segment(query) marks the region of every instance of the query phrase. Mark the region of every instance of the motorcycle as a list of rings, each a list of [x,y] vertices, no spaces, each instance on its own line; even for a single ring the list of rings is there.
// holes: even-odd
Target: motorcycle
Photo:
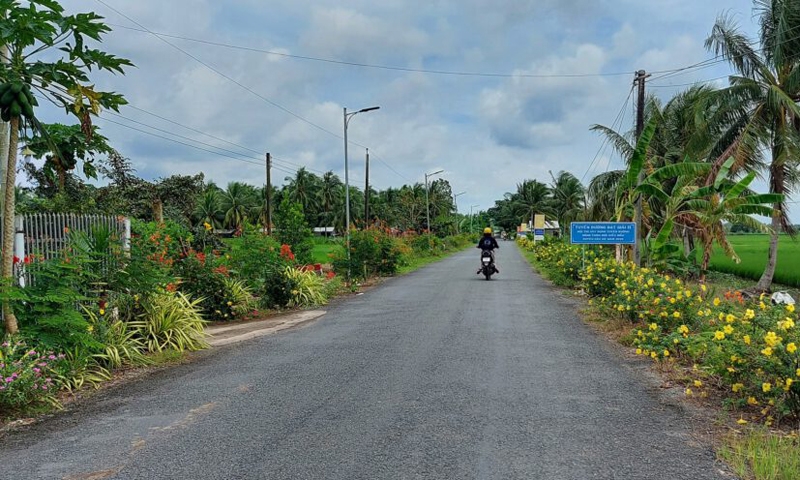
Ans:
[[[493,274],[497,272],[494,262],[493,256],[490,250],[482,250],[481,255],[481,269],[480,273],[482,273],[488,282]]]

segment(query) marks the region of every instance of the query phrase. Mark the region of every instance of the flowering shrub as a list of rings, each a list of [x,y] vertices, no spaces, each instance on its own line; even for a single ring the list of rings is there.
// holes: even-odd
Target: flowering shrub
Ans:
[[[17,409],[38,403],[48,403],[52,405],[59,405],[56,396],[59,387],[56,382],[58,363],[65,357],[61,354],[57,355],[51,352],[40,352],[28,346],[26,342],[18,339],[11,338],[0,344],[0,408],[5,409]]]
[[[386,230],[379,228],[372,228],[364,230],[351,232],[350,247],[350,257],[349,262],[345,251],[338,253],[333,260],[334,269],[338,275],[346,275],[349,271],[351,278],[367,278],[375,275],[390,276],[396,273],[406,254],[410,253],[410,249],[402,242],[389,234]]]
[[[238,282],[231,281],[229,270],[221,258],[211,254],[207,255],[190,249],[186,256],[175,265],[175,271],[180,279],[178,288],[197,300],[199,308],[206,319],[224,321],[231,320],[238,315],[251,309],[252,305],[252,299],[246,286]],[[167,291],[171,290],[168,285]]]
[[[738,291],[715,295],[703,284],[696,286],[688,285],[682,280],[652,269],[636,267],[632,264],[620,264],[600,253],[583,268],[578,268],[578,285],[588,293],[601,312],[626,318],[639,325],[634,330],[634,345],[636,353],[660,362],[681,361],[692,366],[695,378],[686,386],[686,395],[707,395],[706,390],[712,384],[722,389],[730,404],[736,407],[754,409],[768,425],[784,417],[800,418],[800,328],[796,324],[800,321],[794,306],[771,305],[765,297],[748,301]],[[534,246],[526,241],[520,241],[521,247],[534,250],[536,262],[544,268],[560,272],[565,278],[574,278],[574,246],[544,243]]]

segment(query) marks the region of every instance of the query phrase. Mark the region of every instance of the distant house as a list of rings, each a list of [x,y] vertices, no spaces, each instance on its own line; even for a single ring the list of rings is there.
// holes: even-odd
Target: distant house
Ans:
[[[331,237],[336,235],[334,227],[314,227],[312,230],[315,236],[318,236]]]
[[[555,220],[550,221],[546,220],[544,227],[545,232],[545,236],[550,236],[559,237],[561,233],[559,222]],[[530,222],[526,224],[521,224],[517,229],[517,236],[525,236],[532,235],[532,230]]]

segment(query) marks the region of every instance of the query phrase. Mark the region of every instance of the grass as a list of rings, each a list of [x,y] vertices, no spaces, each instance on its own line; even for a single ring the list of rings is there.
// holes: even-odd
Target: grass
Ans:
[[[331,259],[330,255],[342,248],[342,247],[338,242],[331,240],[321,240],[317,239],[314,243],[311,253],[312,257],[312,263],[328,264],[331,263]]]
[[[770,432],[764,429],[756,429],[730,436],[725,439],[725,445],[719,449],[718,456],[732,467],[737,476],[744,479],[767,480],[790,480],[800,478],[800,456],[797,452],[800,448],[800,443],[797,436],[785,436]]]
[[[745,235],[732,235],[728,237],[736,253],[741,259],[741,263],[737,264],[725,255],[717,245],[713,251],[710,265],[712,269],[720,272],[731,273],[746,278],[758,281],[766,265],[769,245],[769,235],[757,234],[747,234]],[[793,240],[787,235],[781,235],[779,239],[778,262],[774,282],[795,287],[800,287],[800,240]]]

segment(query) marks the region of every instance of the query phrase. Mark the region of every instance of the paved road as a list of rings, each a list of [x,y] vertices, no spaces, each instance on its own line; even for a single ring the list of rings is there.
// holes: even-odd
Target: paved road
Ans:
[[[692,441],[686,421],[678,409],[661,404],[652,388],[576,317],[574,305],[532,273],[512,243],[503,243],[498,260],[502,273],[489,283],[474,274],[479,260],[471,250],[336,305],[320,321],[292,331],[217,350],[190,364],[157,373],[144,380],[102,393],[75,410],[0,439],[0,479],[150,479],[167,478],[208,479],[722,479],[711,450]]]

